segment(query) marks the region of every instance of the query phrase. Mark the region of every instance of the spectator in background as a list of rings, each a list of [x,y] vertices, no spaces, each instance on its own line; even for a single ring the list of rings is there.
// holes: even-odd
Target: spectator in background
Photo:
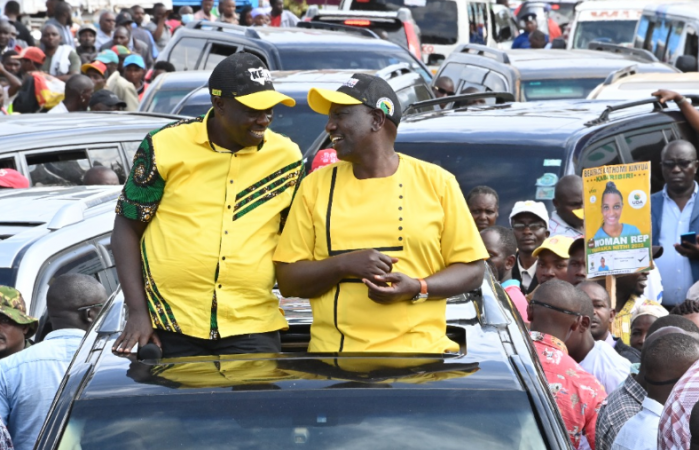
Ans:
[[[28,338],[35,334],[38,326],[38,320],[28,315],[25,302],[20,292],[15,288],[8,286],[0,286],[0,359],[8,357],[30,347],[34,343]],[[12,169],[0,169],[0,185],[3,184],[3,178],[15,178],[17,176],[7,171]],[[28,188],[28,181],[26,186],[22,185]]]
[[[547,42],[547,38],[545,34],[539,30],[534,30],[529,37],[529,44],[531,49],[545,49],[550,48],[550,44]]]
[[[153,8],[152,21],[147,24],[144,28],[152,34],[158,51],[162,51],[171,38],[171,29],[166,23],[168,15],[168,11],[164,4],[160,3],[156,3]]]
[[[604,387],[606,392],[612,392],[623,382],[630,373],[631,363],[620,355],[610,346],[602,341],[596,340],[592,335],[590,325],[595,312],[591,299],[583,289],[576,289],[575,300],[580,302],[582,317],[579,327],[572,333],[565,342],[571,357],[586,371],[594,376]]]
[[[690,299],[687,299],[682,303],[676,306],[671,310],[671,314],[683,316],[699,326],[699,301]]]
[[[531,48],[530,45],[529,38],[532,33],[538,29],[537,18],[536,14],[532,13],[529,13],[524,15],[521,19],[525,31],[515,38],[512,45],[512,49],[524,49]],[[545,40],[548,44],[548,36],[545,35]]]
[[[271,0],[270,2],[271,8],[269,25],[273,27],[295,27],[300,20],[298,17],[288,10],[284,10],[284,4],[283,0]]]
[[[83,185],[120,185],[118,175],[110,168],[103,166],[94,166],[86,172],[83,178]]]
[[[552,214],[549,223],[549,230],[552,237],[561,235],[569,237],[574,239],[584,234],[583,220],[575,213],[583,208],[583,185],[582,178],[577,175],[566,175],[559,180],[555,187],[553,203],[555,210]]]
[[[606,394],[601,384],[590,374],[581,367],[569,356],[565,341],[570,335],[578,330],[581,320],[581,302],[577,300],[577,292],[569,283],[559,280],[552,280],[542,285],[533,295],[533,299],[528,306],[528,313],[533,344],[552,393],[562,417],[574,448],[578,448],[582,437],[585,437],[591,449],[595,450],[595,439],[597,415]]]
[[[218,21],[226,23],[235,24],[235,25],[239,24],[238,17],[236,13],[236,4],[234,0],[221,0],[219,3],[219,16]]]
[[[57,4],[64,0],[46,0],[45,4],[46,6],[46,14],[48,19],[53,18],[55,15],[55,8]]]
[[[692,102],[677,92],[662,89],[650,94],[657,97],[661,103],[665,103],[668,101],[674,101],[681,111],[687,120],[687,121],[695,131],[699,132],[699,110],[693,106]]]
[[[677,382],[664,404],[663,410],[660,417],[658,435],[658,450],[690,449],[692,437],[689,431],[689,422],[691,411],[697,403],[697,392],[699,392],[699,362],[695,362]]]
[[[0,54],[3,54],[8,51],[21,51],[21,47],[14,44],[11,33],[12,33],[12,26],[9,21],[4,20],[0,19]]]
[[[107,77],[105,88],[111,91],[119,98],[126,103],[126,111],[134,111],[138,109],[138,95],[134,86],[124,78],[121,75],[118,69],[120,62],[119,56],[112,50],[106,50],[99,53],[96,60],[105,64],[107,68],[107,72],[105,74]]]
[[[640,351],[642,351],[649,329],[658,318],[666,316],[669,314],[664,308],[659,305],[650,305],[642,305],[634,314],[631,319],[631,328],[630,345]]]
[[[585,253],[585,246],[584,237],[581,236],[573,241],[568,251],[569,255],[567,274],[567,281],[575,286],[587,279]]]
[[[20,54],[19,52],[11,50],[2,54],[2,65],[6,72],[12,75],[16,76],[20,76],[20,62],[17,58],[11,58]]]
[[[694,338],[684,334],[674,333],[662,336],[650,343],[648,348],[644,350],[642,358],[647,395],[642,404],[642,410],[627,422],[621,429],[616,437],[612,446],[612,450],[619,450],[653,448],[657,445],[659,422],[663,407],[676,383],[699,358],[699,342]]]
[[[147,86],[144,80],[146,70],[146,66],[141,55],[129,55],[124,62],[124,78],[128,81],[133,84],[140,100]]]
[[[55,15],[44,24],[44,28],[49,25],[55,26],[60,36],[60,44],[70,46],[73,50],[75,47],[75,42],[71,31],[72,21],[72,8],[69,2],[61,1],[55,5]]]
[[[696,197],[699,187],[695,181],[697,170],[697,151],[689,141],[677,140],[666,144],[661,153],[661,165],[663,177],[666,183],[662,191],[651,195],[652,239],[654,245],[660,245],[667,250],[657,263],[664,285],[663,304],[670,309],[674,306],[683,302],[689,289],[699,278],[699,246],[695,243],[680,243],[680,235],[691,232],[699,232],[699,202]]]
[[[65,82],[75,74],[79,74],[81,65],[80,58],[74,49],[68,45],[62,43],[58,29],[54,25],[46,23],[42,30],[41,43],[44,48],[44,52],[46,57],[41,67],[42,71],[51,75]]]
[[[175,68],[173,64],[167,61],[157,61],[153,67],[153,69],[150,80],[151,83],[160,75],[164,73],[175,72]]]
[[[521,290],[520,281],[512,279],[512,270],[516,262],[517,243],[512,230],[501,226],[495,225],[482,230],[480,234],[489,256],[488,260],[486,260],[498,281],[511,299],[523,320],[528,324],[528,319],[526,311],[527,306],[527,302],[525,297]]]
[[[466,197],[468,207],[479,231],[479,232],[495,224],[499,216],[499,198],[497,192],[493,189],[487,186],[477,186],[470,190]]]
[[[107,89],[103,89],[94,93],[90,101],[89,107],[91,111],[123,111],[128,105],[115,94]]]
[[[5,3],[4,12],[9,21],[17,30],[19,39],[27,43],[28,46],[35,46],[35,41],[30,31],[20,20],[20,6],[18,2],[14,0],[10,0]]]
[[[245,5],[242,9],[239,15],[239,24],[243,26],[253,26],[254,22],[253,23],[252,11],[253,9],[251,5]]]
[[[83,64],[81,68],[81,73],[86,76],[90,78],[94,85],[94,91],[96,92],[103,89],[106,83],[106,75],[108,71],[107,66],[103,63],[99,61],[94,61],[94,62]]]
[[[268,12],[266,8],[259,7],[253,9],[251,13],[253,20],[253,26],[268,26],[270,22],[270,17]]]
[[[113,51],[117,55],[118,61],[117,69],[120,74],[123,75],[124,69],[123,65],[125,58],[131,55],[131,51],[125,46],[121,45],[113,45],[109,50]]]
[[[155,61],[159,53],[152,34],[142,26],[145,15],[145,11],[141,6],[135,5],[130,10],[133,21],[132,26],[132,37],[147,43],[152,60]]]
[[[104,288],[95,278],[81,274],[66,274],[55,278],[48,289],[46,300],[48,315],[53,329],[41,343],[36,344],[25,350],[0,361],[0,418],[8,425],[16,450],[32,450],[62,379],[79,345],[107,298],[107,294]]]
[[[1,103],[0,101],[0,108],[5,108],[4,114],[9,114],[7,109],[12,103],[22,84],[19,71],[20,67],[20,61],[11,57],[16,56],[20,53],[12,50],[3,54],[0,61],[0,88],[3,92],[3,98]]]
[[[622,339],[623,344],[631,345],[631,324],[632,318],[635,314],[642,306],[655,305],[660,306],[657,302],[644,298],[643,295],[648,278],[647,272],[642,272],[617,277],[616,290],[616,311],[612,331],[614,335]]]
[[[114,45],[126,47],[130,53],[134,53],[141,56],[147,68],[153,65],[153,61],[150,55],[147,43],[132,37],[131,32],[132,28],[130,26],[118,25],[113,34],[113,39],[104,44],[100,49],[100,51],[111,49]]]
[[[591,321],[590,330],[593,338],[599,342],[604,342],[612,348],[621,356],[633,364],[640,363],[640,351],[623,343],[620,338],[616,337],[612,334],[611,329],[615,313],[611,306],[611,300],[607,292],[601,285],[596,282],[590,281],[582,281],[576,288],[586,293],[591,299],[594,310],[594,314]]]
[[[79,45],[76,49],[76,52],[80,58],[82,64],[86,64],[94,61],[98,53],[98,50],[95,45],[97,33],[97,29],[90,23],[82,25],[78,31],[78,41]]]
[[[186,6],[181,6],[178,11],[178,13],[180,17],[182,25],[185,26],[189,23],[193,21],[194,21],[194,15],[193,10],[191,6],[185,5]]]
[[[116,20],[114,14],[109,11],[105,11],[100,14],[99,21],[99,31],[98,29],[95,45],[97,48],[101,48],[104,44],[111,40],[114,30],[116,24]]]
[[[548,237],[538,248],[536,248],[531,255],[537,258],[536,276],[539,285],[555,278],[561,280],[566,281],[568,276],[568,262],[569,256],[568,251],[573,241],[572,239],[564,236]]]
[[[90,99],[94,91],[94,84],[90,78],[84,75],[74,75],[66,82],[65,89],[65,97],[63,101],[49,111],[49,114],[87,111]]]
[[[444,76],[440,76],[434,83],[432,87],[433,92],[436,98],[442,98],[455,95],[455,89],[454,84],[451,78]],[[449,102],[438,105],[442,109],[446,109],[449,103]]]
[[[542,202],[528,201],[516,202],[510,216],[510,221],[517,243],[518,250],[517,255],[517,263],[514,267],[512,277],[521,283],[523,292],[527,294],[532,292],[539,284],[536,277],[537,265],[537,259],[533,254],[534,250],[540,246],[549,235],[548,227],[549,217],[546,207]]]
[[[212,10],[214,6],[214,0],[201,0],[201,9],[194,14],[194,19],[199,20],[216,21],[216,17],[212,14]]]

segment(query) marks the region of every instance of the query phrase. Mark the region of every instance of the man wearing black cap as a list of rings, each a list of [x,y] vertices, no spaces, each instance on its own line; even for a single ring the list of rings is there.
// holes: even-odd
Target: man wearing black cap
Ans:
[[[106,89],[102,89],[94,93],[90,99],[89,106],[90,111],[123,111],[126,107],[126,103],[123,101],[111,91]]]
[[[294,107],[294,100],[274,90],[270,73],[262,61],[249,53],[237,53],[221,61],[212,72],[208,83],[213,108],[204,116],[171,124],[148,135],[136,153],[133,167],[118,203],[113,239],[117,269],[129,311],[128,320],[113,349],[127,353],[137,343],[142,346],[151,340],[162,347],[164,357],[280,351],[279,330],[288,327],[273,291],[275,277],[272,256],[277,244],[283,216],[290,205],[303,164],[298,146],[288,139],[268,129],[273,118],[272,108],[279,103]]]
[[[278,284],[283,296],[310,298],[314,316],[309,352],[341,352],[374,351],[439,353],[458,350],[460,346],[446,337],[446,298],[480,287],[488,255],[455,177],[437,166],[394,152],[394,144],[401,117],[400,103],[394,91],[384,79],[364,74],[355,74],[336,91],[312,88],[308,96],[309,107],[318,113],[330,115],[326,127],[340,162],[313,172],[301,185],[275,255]]]

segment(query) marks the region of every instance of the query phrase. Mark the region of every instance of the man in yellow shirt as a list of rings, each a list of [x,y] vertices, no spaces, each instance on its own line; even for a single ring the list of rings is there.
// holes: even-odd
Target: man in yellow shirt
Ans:
[[[310,298],[313,314],[309,352],[401,352],[440,353],[458,350],[458,345],[446,337],[446,298],[480,287],[484,273],[484,261],[488,256],[455,177],[437,166],[395,152],[393,148],[401,115],[400,104],[394,91],[382,78],[355,73],[337,92],[312,88],[308,96],[309,105],[315,112],[330,115],[326,127],[340,162],[320,169],[308,176],[300,186],[275,255],[278,284],[283,295]]]
[[[268,129],[273,117],[272,107],[280,103],[293,107],[296,102],[274,90],[269,71],[258,58],[248,53],[237,53],[220,62],[211,74],[209,86],[213,108],[204,116],[175,123],[148,134],[136,153],[132,169],[117,205],[112,247],[129,314],[124,330],[113,349],[126,354],[137,343],[143,346],[151,340],[162,348],[164,357],[280,351],[279,330],[288,327],[272,291],[275,276],[272,257],[278,241],[284,212],[288,210],[303,165],[298,145]]]

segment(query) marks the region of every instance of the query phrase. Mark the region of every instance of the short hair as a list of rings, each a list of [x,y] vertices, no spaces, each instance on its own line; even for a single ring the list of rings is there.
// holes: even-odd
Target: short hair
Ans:
[[[568,309],[572,311],[581,311],[582,304],[576,296],[576,291],[573,285],[565,281],[554,278],[542,284],[533,292],[533,296],[537,299],[546,298],[548,303],[561,308]]]
[[[65,84],[65,98],[81,95],[84,90],[94,83],[92,81],[89,77],[81,74],[76,74],[70,77]]]
[[[40,31],[42,34],[49,28],[54,28],[60,35],[60,31],[57,26],[52,23],[46,23],[41,27]]]
[[[615,194],[619,196],[623,205],[624,200],[621,192],[620,192],[613,181],[610,181],[606,183],[606,186],[604,192],[603,190],[602,199],[605,195],[610,194]]]
[[[20,54],[17,51],[13,50],[9,50],[4,53],[3,53],[1,57],[1,61],[4,62],[9,59],[13,56],[16,56]]]
[[[649,336],[661,328],[672,326],[677,327],[685,331],[690,332],[699,333],[699,327],[691,321],[683,316],[677,315],[670,315],[658,318],[649,328],[647,332],[647,336]]]
[[[546,37],[546,35],[541,31],[537,29],[531,33],[530,38],[532,40],[541,41],[545,41]]]
[[[108,10],[104,10],[100,12],[98,21],[101,21],[103,17],[107,14],[111,14],[114,15],[114,13],[112,11]]]
[[[55,14],[60,13],[66,12],[70,14],[71,12],[72,14],[72,6],[67,2],[63,1],[59,1],[56,5],[54,10]]]
[[[245,5],[241,10],[239,17],[242,18],[249,12],[252,12],[253,8],[252,5],[248,4],[249,5]]]
[[[498,235],[498,239],[504,250],[507,256],[515,255],[517,250],[517,243],[512,229],[497,225],[493,225],[495,226],[488,227],[481,231],[481,235],[488,232],[492,232]]]
[[[488,194],[494,196],[496,200],[496,204],[499,205],[499,197],[496,191],[492,188],[488,186],[483,185],[479,185],[470,190],[467,195],[466,198],[467,203],[469,203],[473,197],[483,194],[486,195]]]
[[[163,70],[166,72],[175,72],[176,70],[173,64],[167,61],[157,61],[154,66],[152,70]]]
[[[588,318],[592,319],[594,315],[594,307],[591,299],[587,293],[582,290],[575,288],[576,293],[575,296],[577,301],[579,301],[581,306],[580,311],[583,316],[587,316]]]
[[[644,368],[646,374],[653,374],[673,365],[679,363],[691,364],[699,359],[699,342],[693,337],[689,335],[677,333],[672,333],[663,336],[651,342],[649,346],[644,346],[641,357],[641,364]]]
[[[13,0],[9,0],[5,5],[4,9],[5,13],[6,14],[19,15],[20,13],[20,7],[19,3]]]
[[[87,275],[75,273],[70,273],[59,276],[52,281],[48,289],[46,301],[48,312],[50,317],[61,315],[68,311],[74,311],[81,307],[91,303],[106,301],[107,297],[106,291],[102,284],[93,277]]]
[[[124,30],[127,34],[127,36],[131,37],[132,34],[130,25],[129,27],[128,27],[124,25],[119,25],[115,27],[114,32],[115,34],[118,29],[124,29]]]
[[[160,7],[165,8],[165,5],[162,3],[158,2],[153,5],[153,9],[160,8]]]
[[[687,299],[682,303],[677,305],[671,310],[670,314],[683,316],[692,314],[699,313],[699,301],[695,300]]]
[[[602,290],[605,294],[605,301],[607,304],[607,306],[611,308],[611,299],[606,289],[601,283],[597,281],[585,280],[576,285],[576,289],[581,290],[581,288],[585,287],[586,286],[591,286],[602,289]]]

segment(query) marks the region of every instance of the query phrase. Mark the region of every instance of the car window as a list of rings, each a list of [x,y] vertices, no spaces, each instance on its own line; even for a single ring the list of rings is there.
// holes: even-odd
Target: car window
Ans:
[[[585,99],[595,87],[604,81],[604,78],[566,78],[564,79],[524,80],[520,82],[521,90],[521,101],[541,101],[571,99]]]
[[[6,168],[10,169],[14,169],[17,170],[17,164],[15,155],[10,155],[12,156],[5,156],[1,158],[0,159],[0,169]]]
[[[610,165],[621,164],[621,160],[618,147],[614,139],[611,139],[594,143],[583,149],[582,157],[576,167],[576,173],[581,174],[583,169],[591,168],[606,165]]]
[[[402,109],[404,111],[412,104],[421,101],[430,99],[434,98],[430,94],[426,87],[422,85],[412,85],[398,91],[396,93]]]
[[[485,86],[484,81],[489,73],[488,69],[482,67],[466,64],[454,63],[450,63],[445,66],[444,70],[440,73],[439,77],[445,76],[451,79],[454,84],[456,92],[462,92],[469,87],[475,87],[481,91],[485,90]]]
[[[172,113],[175,107],[186,95],[190,93],[192,89],[188,88],[176,89],[160,90],[154,93],[151,103],[148,108],[150,112],[165,113],[167,114]]]
[[[496,72],[490,71],[486,76],[483,83],[487,89],[496,92],[509,92],[509,86],[507,81],[504,76]]]
[[[587,49],[590,42],[595,41],[620,44],[628,44],[634,42],[634,33],[636,26],[636,21],[632,20],[585,20],[577,23],[573,40],[572,48],[577,49]]]
[[[469,42],[472,43],[486,45],[488,37],[488,18],[487,3],[468,2],[469,26]]]
[[[48,152],[32,153],[24,154],[29,172],[29,178],[34,186],[59,186],[80,185],[84,174],[90,167],[90,162],[85,149],[79,150],[71,150]]]
[[[126,179],[126,173],[121,155],[117,147],[111,148],[101,148],[89,149],[88,152],[92,166],[103,166],[112,169],[118,176],[120,183],[124,183]]]
[[[497,42],[501,42],[510,41],[514,39],[516,24],[512,19],[509,9],[503,5],[495,4],[491,4],[492,10],[491,15],[493,26],[494,40]]]
[[[135,154],[139,147],[142,141],[131,141],[127,142],[122,142],[122,147],[124,151],[128,165],[128,171],[131,168]]]
[[[204,53],[204,48],[206,44],[206,39],[186,38],[182,38],[172,49],[167,60],[175,66],[176,71],[195,70],[200,56]]]
[[[295,97],[296,102],[296,106],[292,108],[281,107],[274,110],[274,118],[270,126],[273,131],[288,136],[291,140],[297,144],[303,153],[318,137],[321,133],[325,133],[325,126],[327,123],[327,116],[321,115],[316,113],[311,110],[307,103],[306,96]]]
[[[666,51],[663,56],[662,61],[667,62],[671,61],[676,54],[680,51],[679,45],[681,41],[685,25],[683,22],[673,22],[670,29],[668,38]]]
[[[206,114],[211,107],[211,103],[201,103],[195,102],[193,103],[188,103],[182,106],[180,110],[176,112],[177,114],[191,117],[195,117],[200,116]]]
[[[663,148],[668,142],[662,130],[658,129],[651,131],[646,131],[639,133],[624,133],[624,139],[633,162],[647,161],[651,161],[651,191],[656,192],[662,189],[664,182],[661,170],[660,159],[660,154]]]
[[[239,47],[237,46],[218,43],[212,43],[210,47],[206,56],[206,61],[202,68],[205,70],[213,70],[218,64],[220,62],[225,59],[229,56],[237,52]]]
[[[652,31],[655,26],[655,21],[649,17],[644,14],[639,20],[637,25],[635,38],[634,45],[635,48],[642,48],[651,51],[651,39]]]
[[[695,56],[695,57],[699,55],[699,39],[696,31],[692,26],[687,26],[685,46],[682,54],[687,55]]]

